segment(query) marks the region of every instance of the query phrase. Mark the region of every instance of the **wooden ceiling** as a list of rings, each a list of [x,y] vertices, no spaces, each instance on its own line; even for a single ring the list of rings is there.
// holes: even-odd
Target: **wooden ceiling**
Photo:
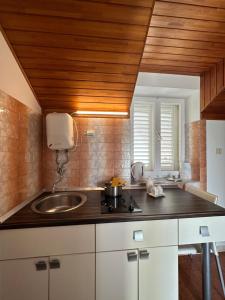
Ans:
[[[91,0],[87,1],[81,0],[0,0],[0,23],[14,51],[32,86],[43,109],[63,109],[74,110],[78,109],[89,110],[128,111],[132,97],[151,17],[154,0]]]
[[[72,111],[76,110],[129,111],[137,76],[139,70],[145,72],[169,73],[191,75],[201,75],[210,69],[214,69],[225,57],[225,0],[88,0],[22,0],[0,0],[0,23],[12,48],[36,94],[43,109],[66,110]]]
[[[156,0],[144,51],[140,70],[146,72],[151,72],[170,73],[192,75],[199,75],[221,61],[225,56],[225,0],[219,0]]]

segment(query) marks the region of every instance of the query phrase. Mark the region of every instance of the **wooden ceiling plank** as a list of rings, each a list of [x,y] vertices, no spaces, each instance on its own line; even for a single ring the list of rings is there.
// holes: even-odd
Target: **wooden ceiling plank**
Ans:
[[[176,61],[176,64],[174,60],[169,60],[151,59],[143,59],[142,62],[142,64],[150,64],[157,65],[174,66],[175,64],[178,66],[190,67],[199,68],[203,70],[209,69],[209,66],[214,66],[214,64],[203,63],[199,62]]]
[[[36,48],[38,47],[24,46],[15,46],[14,44],[14,49],[16,53],[19,58],[38,58],[71,60],[82,61],[97,62],[101,62],[110,63],[112,62],[116,64],[128,64],[139,65],[140,55],[135,54],[121,53],[108,52],[96,51],[83,50],[63,49],[47,47],[42,47]]]
[[[96,102],[90,103],[75,103],[61,102],[63,103],[57,102],[58,103],[52,102],[42,102],[42,107],[45,109],[52,109],[50,108],[57,109],[64,109],[84,110],[103,111],[123,111],[128,112],[129,110],[129,104],[117,104],[97,103]]]
[[[53,70],[49,70],[29,69],[24,69],[29,78],[42,78],[51,79],[77,81],[75,80],[84,81],[108,82],[129,83],[135,83],[136,79],[136,75],[129,75],[113,74],[95,73],[90,71],[90,73],[84,72],[77,72]]]
[[[180,3],[188,4],[193,5],[202,6],[218,8],[222,8],[225,9],[225,4],[224,0],[169,0],[169,2]],[[163,1],[168,2],[168,0],[160,0]]]
[[[12,45],[23,45],[39,47],[49,47],[49,45],[56,48],[79,49],[89,50],[96,51],[123,52],[130,53],[134,53],[139,54],[142,49],[142,44],[136,41],[124,40],[103,38],[87,37],[76,35],[72,35],[70,34],[66,35],[62,34],[46,33],[24,31],[14,30],[7,30],[6,33],[11,42]]]
[[[213,33],[198,31],[189,30],[185,30],[181,28],[179,29],[169,28],[165,28],[155,27],[151,26],[149,29],[148,36],[152,37],[173,38],[179,39],[182,40],[189,40],[202,41],[220,43],[222,47],[224,47],[225,39],[225,35],[223,34]]]
[[[152,36],[154,37],[148,37],[146,41],[146,45],[165,46],[175,47],[186,48],[196,49],[209,50],[213,51],[216,50],[221,51],[225,57],[225,43],[219,43],[195,40],[172,38],[174,37],[166,38],[168,37],[161,38],[163,37],[158,37]]]
[[[64,80],[44,79],[30,78],[30,81],[35,90],[36,87],[46,87],[44,88],[54,87],[61,88],[59,87],[67,88],[71,88],[94,89],[99,90],[97,89],[120,91],[133,91],[135,85],[134,84],[124,83],[94,82],[88,81],[90,82],[84,81],[72,81]]]
[[[176,63],[176,61],[197,62],[203,62],[211,64],[212,63],[216,63],[220,61],[222,59],[217,58],[200,56],[182,55],[171,54],[163,53],[158,53],[152,52],[150,53],[144,53],[143,55],[143,59],[155,59],[170,60],[175,61],[175,65]]]
[[[153,72],[160,73],[177,74],[195,76],[199,76],[200,74],[200,72],[198,68],[191,68],[176,66],[164,66],[152,65],[148,64],[150,65],[141,65],[140,70],[140,72],[150,72],[155,73]]]
[[[170,2],[156,1],[154,8],[154,15],[163,16],[169,16],[182,18],[186,18],[202,20],[207,21],[207,20],[221,22],[225,22],[225,9],[216,8],[218,9],[208,7],[191,5],[187,4],[177,3]]]
[[[153,7],[154,1],[155,0],[97,0],[98,2],[105,3],[110,3],[124,5],[135,6],[147,7],[145,8]],[[89,2],[96,2],[96,0],[89,0]],[[79,0],[82,1],[84,0]]]
[[[105,90],[81,89],[63,88],[51,87],[45,88],[41,87],[37,87],[36,86],[35,91],[39,96],[46,96],[46,97],[55,95],[66,96],[84,96],[103,97],[108,97],[112,98],[116,97],[123,98],[129,98],[133,95],[131,91],[121,91]]]
[[[153,52],[164,53],[182,55],[187,55],[200,56],[221,58],[222,59],[225,55],[225,47],[224,50],[213,49],[209,50],[205,49],[196,49],[177,47],[179,46],[175,47],[169,46],[170,47],[165,46],[151,45],[146,45],[145,48],[145,54]]]
[[[40,0],[36,1],[30,0],[24,0],[20,2],[20,5],[18,5],[18,0],[1,0],[0,12],[3,12],[19,14],[25,14],[41,16],[51,16],[59,18],[68,18],[80,20],[109,22],[128,24],[144,25],[148,25],[149,15],[149,11],[142,7],[123,6],[109,3],[93,2],[86,1],[66,0]]]
[[[22,30],[27,31],[42,32],[64,34],[72,34],[84,36],[112,38],[132,40],[144,41],[146,29],[146,26],[125,24],[108,23],[104,22],[75,20],[76,19],[61,18],[60,20],[56,17],[43,16],[27,15],[0,12],[0,22],[6,31],[9,29],[14,30]]]
[[[173,17],[161,16],[157,16],[153,15],[151,21],[151,26],[159,27],[164,28],[176,28],[180,29],[206,32],[221,33],[225,34],[225,23],[212,21],[208,21],[193,19],[189,19]]]
[[[121,104],[129,104],[130,102],[130,98],[119,98],[101,97],[97,97],[79,96],[72,96],[66,97],[55,95],[56,96],[53,95],[52,97],[48,96],[40,96],[38,97],[41,103],[44,102],[71,102],[78,103],[76,102],[88,103],[92,103],[96,101],[96,102],[101,103]]]
[[[20,57],[20,61],[24,68],[25,69],[41,69],[69,71],[86,72],[96,72],[108,74],[136,74],[138,70],[138,66],[136,65],[117,64],[107,63],[92,62],[80,61],[59,59],[41,58],[26,58]]]

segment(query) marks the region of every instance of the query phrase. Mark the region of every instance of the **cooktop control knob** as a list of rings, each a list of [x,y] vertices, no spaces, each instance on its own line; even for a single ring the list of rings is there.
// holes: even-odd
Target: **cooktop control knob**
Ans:
[[[130,204],[128,208],[129,211],[132,212],[134,211],[134,205],[132,204]]]

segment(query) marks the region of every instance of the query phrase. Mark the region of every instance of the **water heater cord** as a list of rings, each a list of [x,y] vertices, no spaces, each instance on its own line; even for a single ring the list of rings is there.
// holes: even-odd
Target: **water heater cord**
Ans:
[[[69,150],[72,152],[76,152],[77,148],[81,145],[82,141],[82,135],[81,138],[80,145],[79,144],[79,134],[76,120],[75,119],[73,116],[75,113],[71,113],[71,117],[73,118],[73,122],[76,134],[76,139],[74,147],[71,149]]]
[[[56,150],[56,160],[57,170],[56,168],[57,173],[59,176],[58,178],[54,183],[52,187],[52,193],[56,192],[55,191],[56,185],[60,182],[61,182],[64,176],[66,170],[65,170],[64,166],[68,163],[69,159],[68,150],[62,150],[62,153],[64,153],[66,157],[65,161],[61,162],[60,159],[60,151],[58,150]]]

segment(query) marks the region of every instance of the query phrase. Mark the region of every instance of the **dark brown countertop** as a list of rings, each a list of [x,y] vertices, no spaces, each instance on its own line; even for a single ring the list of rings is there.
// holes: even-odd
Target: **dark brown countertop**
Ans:
[[[29,204],[0,225],[0,229],[26,228],[33,227],[41,227],[66,225],[85,224],[91,224],[113,222],[137,221],[146,220],[169,219],[176,218],[218,216],[225,215],[225,209],[182,190],[178,189],[169,189],[164,189],[166,197],[155,199],[147,195],[145,190],[126,190],[125,193],[130,193],[143,211],[139,213],[105,214],[101,214],[101,191],[81,191],[88,196],[87,202],[81,207],[76,210],[70,212],[52,215],[43,215],[35,213],[30,208],[31,204]]]

